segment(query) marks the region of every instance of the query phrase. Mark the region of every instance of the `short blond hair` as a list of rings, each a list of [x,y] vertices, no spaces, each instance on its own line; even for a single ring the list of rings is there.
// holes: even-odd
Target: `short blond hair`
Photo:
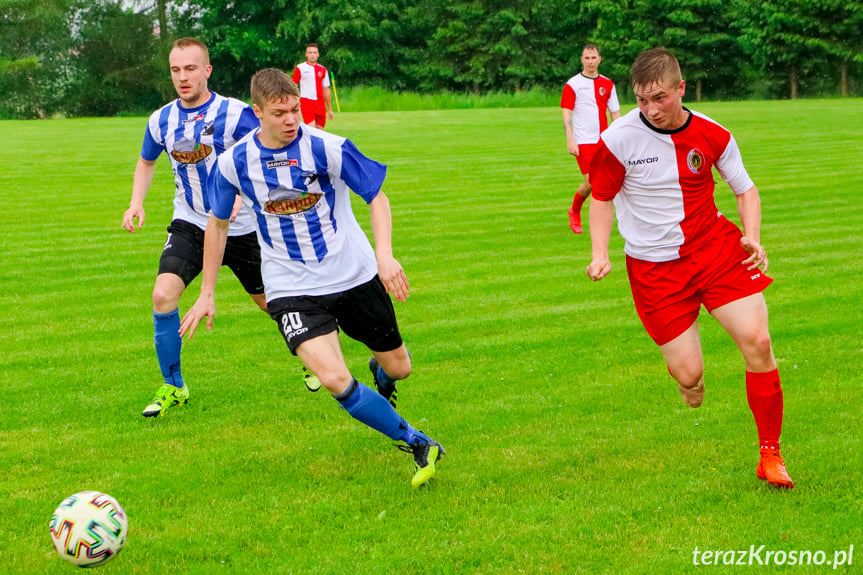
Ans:
[[[678,60],[671,52],[663,47],[643,50],[637,57],[632,66],[630,78],[633,89],[643,88],[658,83],[665,83],[670,87],[676,86],[682,80],[682,76]]]
[[[183,37],[185,38],[180,38],[174,41],[172,45],[172,51],[176,49],[183,49],[191,47],[197,47],[202,51],[204,63],[206,66],[210,66],[209,52],[205,43],[195,38],[189,37]]]
[[[291,96],[299,97],[299,91],[295,82],[286,74],[281,70],[274,68],[266,68],[257,72],[253,77],[251,81],[251,94],[252,100],[259,108],[263,108],[265,104],[272,102],[280,102],[286,100]]]

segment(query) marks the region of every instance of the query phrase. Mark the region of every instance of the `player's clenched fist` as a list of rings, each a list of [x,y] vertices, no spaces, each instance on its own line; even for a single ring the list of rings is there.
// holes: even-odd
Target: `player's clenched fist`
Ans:
[[[586,271],[588,277],[594,281],[598,281],[604,278],[611,270],[611,263],[607,260],[598,261],[594,260],[587,266]]]

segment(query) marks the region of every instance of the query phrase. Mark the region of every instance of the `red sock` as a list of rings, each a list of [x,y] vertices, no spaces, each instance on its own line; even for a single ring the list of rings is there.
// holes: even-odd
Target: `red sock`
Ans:
[[[573,199],[572,208],[573,212],[579,212],[587,198],[582,196],[577,192],[576,192]]]
[[[778,449],[783,417],[783,398],[778,369],[772,371],[761,373],[746,371],[746,386],[748,403],[755,419],[760,442],[761,449]]]

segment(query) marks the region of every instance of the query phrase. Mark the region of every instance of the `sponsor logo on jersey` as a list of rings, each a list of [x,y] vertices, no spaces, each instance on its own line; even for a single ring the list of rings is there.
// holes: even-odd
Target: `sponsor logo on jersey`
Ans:
[[[182,122],[184,125],[187,124],[196,123],[196,122],[204,119],[204,114],[199,114],[192,117],[191,116]],[[210,127],[212,127],[212,123],[210,123]]]
[[[170,153],[173,158],[179,163],[186,164],[195,164],[205,159],[214,150],[209,145],[201,143],[189,138],[185,137],[179,140],[174,143],[174,148]]]
[[[298,167],[298,159],[285,159],[283,160],[271,160],[267,161],[266,166],[269,169],[274,169],[280,167]]]
[[[657,163],[659,161],[659,157],[650,157],[646,158],[642,158],[634,160],[627,160],[628,167],[633,167],[641,165]]]
[[[289,188],[281,185],[269,192],[269,200],[264,205],[264,211],[267,213],[280,216],[287,216],[303,212],[313,208],[324,194]]]
[[[695,174],[699,173],[704,164],[704,160],[703,153],[695,147],[688,153],[687,158],[687,165],[691,172]]]

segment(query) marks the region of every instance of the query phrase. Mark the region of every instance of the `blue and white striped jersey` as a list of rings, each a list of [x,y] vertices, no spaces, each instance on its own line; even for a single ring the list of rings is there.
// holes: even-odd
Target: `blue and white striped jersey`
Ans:
[[[181,107],[178,99],[156,111],[150,116],[142,145],[141,158],[154,162],[164,150],[169,155],[175,178],[175,191],[173,219],[182,219],[205,230],[210,210],[208,195],[206,191],[207,179],[216,162],[216,158],[243,136],[258,127],[259,123],[251,107],[239,100],[223,97],[212,91],[210,100],[201,106],[189,109]],[[254,224],[249,210],[243,209],[230,227],[230,236],[247,234],[254,231]]]
[[[351,190],[369,203],[378,195],[386,174],[386,166],[365,157],[350,140],[301,124],[296,140],[282,149],[265,148],[256,136],[259,129],[242,138],[229,152],[219,157],[217,168],[213,171],[214,183],[210,188],[213,214],[219,219],[228,219],[235,194],[241,193],[244,202],[254,213],[262,260],[262,272],[268,301],[287,296],[332,294],[347,290],[371,280],[377,273],[377,264],[371,244],[356,219],[349,200]]]

